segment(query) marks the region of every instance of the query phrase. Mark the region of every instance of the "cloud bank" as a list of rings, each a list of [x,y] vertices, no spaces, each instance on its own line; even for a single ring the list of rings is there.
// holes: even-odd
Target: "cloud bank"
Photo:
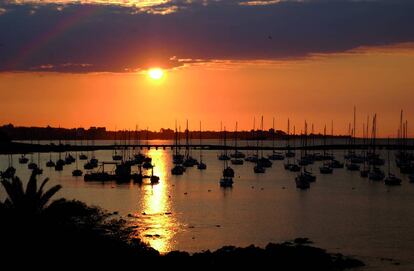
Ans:
[[[216,60],[280,60],[306,57],[312,54],[319,54],[344,52],[363,46],[387,45],[414,41],[414,1],[402,0],[353,1],[349,0],[257,1],[190,1],[186,0],[156,1],[51,1],[0,1],[0,71],[105,72],[129,72],[157,65],[166,68],[178,67],[186,63]]]

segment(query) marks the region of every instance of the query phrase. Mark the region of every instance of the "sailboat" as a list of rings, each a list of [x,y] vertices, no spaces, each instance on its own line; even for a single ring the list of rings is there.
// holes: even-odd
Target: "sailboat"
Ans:
[[[254,163],[257,163],[258,157],[257,152],[253,153],[255,154],[249,155],[243,160]],[[255,127],[255,118],[254,116],[253,123],[253,129],[251,131],[251,135],[252,133],[251,139],[254,139],[255,137],[255,132],[256,134]],[[249,142],[246,143],[249,145]]]
[[[152,162],[152,158],[148,156],[147,155],[144,159],[142,166],[145,169],[151,169],[153,166]],[[148,149],[149,147],[149,131],[147,126],[146,133],[146,145]]]
[[[59,158],[56,163],[55,166],[55,171],[62,171],[63,169],[64,164],[65,166],[65,162],[62,158],[61,160],[61,151],[59,151]]]
[[[84,164],[84,169],[89,170],[93,169],[97,167],[98,167],[98,162],[99,162],[97,158],[95,157],[93,148],[94,146],[94,138],[92,134],[91,145],[92,145],[91,158],[88,162]],[[88,143],[88,138],[87,141]]]
[[[295,154],[295,155],[288,155],[290,149],[290,145],[288,145],[288,151],[286,154],[287,159],[287,163],[284,164],[284,168],[292,172],[298,172],[302,169],[301,168],[296,162],[292,163],[290,162],[290,158],[296,156],[296,154],[297,153],[292,152],[290,152]],[[296,128],[294,124],[293,131],[293,135],[296,136]],[[288,121],[288,138],[290,138],[289,125],[289,118]],[[296,144],[294,140],[294,147],[296,147]]]
[[[275,127],[275,118],[273,118],[272,133],[272,154],[271,154],[267,157],[271,160],[284,160],[285,156],[281,153],[280,152],[276,152],[275,147],[275,136],[276,132]]]
[[[369,173],[368,176],[370,180],[377,181],[381,181],[385,178],[385,174],[384,173],[381,169],[377,167],[375,162],[370,162],[373,160],[368,160],[372,166],[372,168]],[[370,159],[375,159],[380,157],[375,153],[376,149],[376,115],[375,113],[373,118],[372,135],[372,144],[371,142],[372,149],[372,153],[369,154]]]
[[[400,173],[405,174],[410,174],[414,173],[414,165],[412,162],[414,159],[414,155],[407,150],[408,128],[408,121],[403,122],[403,110],[401,110],[400,119],[400,126],[398,132],[398,140],[399,150],[396,154],[396,164],[399,168],[400,169]]]
[[[58,153],[59,151],[58,160],[56,162],[55,167],[55,171],[61,171],[63,170],[63,166],[67,163],[64,162],[66,161],[62,159],[61,154],[62,151],[61,150],[62,147],[61,140],[59,137],[59,143],[58,147],[59,147]]]
[[[228,166],[228,160],[222,160],[223,162],[223,174],[219,182],[221,187],[232,187],[233,183],[234,171],[231,167]],[[226,139],[226,132],[224,127],[224,136],[223,134],[224,146],[226,143],[225,144]],[[227,155],[227,148],[224,148],[224,155]]]
[[[81,151],[80,155],[79,156],[79,160],[86,160],[89,158]],[[80,144],[82,150],[83,143],[83,139],[81,137]]]
[[[36,175],[40,175],[43,174],[43,170],[44,169],[40,168],[40,152],[37,152],[37,162],[36,166],[32,171],[32,173]],[[37,144],[40,146],[40,140],[38,140]]]
[[[145,158],[145,155],[141,153],[141,132],[143,132],[138,130],[138,126],[136,126],[136,140],[137,140],[136,144],[140,146],[138,152],[134,156],[136,164],[140,165],[144,162]]]
[[[306,165],[303,165],[302,169],[301,167],[301,172],[295,179],[297,188],[304,189],[306,189],[310,187],[309,183],[317,181],[316,180],[316,176],[315,176],[310,172],[306,170]],[[302,140],[301,159],[308,154],[306,154],[307,130],[307,123],[305,120],[305,127],[303,136]]]
[[[309,156],[312,161],[323,161],[324,159],[324,155],[321,154],[317,152],[316,153],[314,148],[313,147],[313,152]],[[312,134],[312,146],[314,147],[316,146],[315,142],[316,138],[316,136],[314,128],[314,124],[312,122],[311,136]]]
[[[223,143],[223,148],[220,155],[218,156],[218,160],[222,161],[226,160],[230,160],[231,159],[227,154],[227,150],[225,151],[226,147],[227,148],[226,144],[226,140],[224,139],[226,132],[225,134],[225,130],[224,132],[222,128],[222,122],[220,125],[220,134],[223,135],[224,135],[224,137],[220,139]]]
[[[78,165],[76,165],[76,169],[72,171],[72,176],[77,177],[81,176],[83,175],[83,171],[78,168]],[[76,163],[77,164],[78,164],[77,160]]]
[[[71,155],[70,151],[66,151],[65,156],[65,164],[68,165],[73,164],[71,163],[75,162],[75,158]],[[70,139],[69,141],[68,136],[66,133],[65,146],[66,147],[70,145]]]
[[[221,160],[224,161],[223,177],[226,177],[233,178],[235,174],[233,169],[229,166],[228,165],[228,159]],[[223,153],[224,156],[228,157],[227,153],[226,138],[226,130],[224,126],[223,135],[223,140],[224,144]]]
[[[178,144],[179,138],[179,132],[177,128],[177,121],[175,124],[175,140],[173,158],[173,162],[174,166],[171,170],[171,174],[174,175],[182,175],[185,171],[185,167],[182,166],[184,156],[179,152],[179,142]]]
[[[390,147],[389,145],[387,149],[388,171],[388,175],[384,180],[385,185],[392,186],[396,186],[401,185],[402,180],[391,173],[390,168]],[[388,146],[389,144],[389,138],[388,140]]]
[[[306,177],[302,173],[295,178],[296,187],[300,189],[305,190],[310,188],[310,183]]]
[[[200,122],[200,133],[199,135],[200,139],[199,137],[200,153],[200,158],[199,158],[200,160],[197,166],[198,169],[200,170],[204,170],[208,167],[207,166],[203,161],[202,150],[203,149],[202,144],[202,135],[201,124],[201,120]]]
[[[263,118],[262,116],[261,126],[261,130],[256,132],[257,141],[256,148],[256,155],[258,158],[256,164],[254,168],[254,173],[259,173],[257,174],[264,173],[265,173],[265,168],[266,168],[263,163],[265,161],[263,155],[263,148],[261,148],[261,155],[259,159],[259,138],[263,137]],[[264,141],[260,140],[261,144],[261,147],[263,147],[263,142]]]
[[[263,155],[263,140],[264,136],[263,115],[261,118],[261,128],[260,132],[261,154],[260,158],[258,160],[258,164],[263,167],[268,168],[272,167],[272,163],[268,158]]]
[[[320,168],[320,173],[323,174],[332,174],[333,172],[333,168],[331,167],[329,162],[324,161],[323,165]],[[326,140],[326,124],[324,127],[324,152],[323,157],[327,157],[327,152],[326,147],[327,149]]]
[[[30,155],[30,163],[28,165],[28,169],[32,170],[36,168],[37,168],[37,164],[34,161],[34,156],[33,151]],[[33,145],[33,140],[31,140],[31,145]]]
[[[75,162],[76,159],[72,156],[70,152],[67,152],[65,158],[65,163],[68,165],[73,164],[71,163]]]
[[[95,136],[93,133],[91,143],[92,143],[93,149],[92,149],[90,162],[94,168],[97,168],[98,167],[98,163],[99,161],[95,156],[95,152],[94,148],[95,144]]]
[[[37,164],[33,161],[33,158],[31,158],[31,161],[28,165],[28,169],[32,170],[36,168],[37,168]],[[30,155],[33,156],[33,154]]]
[[[122,159],[122,155],[119,155],[117,152],[117,131],[115,128],[114,135],[114,148],[112,156],[112,159],[115,161],[121,161]]]
[[[151,168],[151,173],[150,180],[151,184],[155,184],[159,183],[160,177],[155,175],[154,174],[154,167]]]
[[[237,132],[238,124],[236,121],[236,126],[235,130],[234,135],[235,146],[234,153],[230,155],[233,159],[231,159],[231,163],[234,165],[243,165],[244,162],[245,161],[239,158],[244,158],[245,155],[242,153],[238,151],[237,146]]]
[[[354,105],[354,113],[353,126],[352,131],[349,124],[349,142],[350,148],[348,151],[348,155],[345,155],[345,159],[347,159],[347,161],[346,168],[350,171],[359,171],[360,169],[359,163],[361,162],[355,153],[354,149],[353,148],[355,144],[356,128],[356,108]]]
[[[335,169],[336,168],[344,168],[344,163],[340,162],[340,161],[335,159],[335,157],[332,152],[331,158],[331,162],[330,160],[329,166]],[[331,124],[331,145],[333,145],[334,141],[334,124],[332,119]]]
[[[46,167],[53,168],[51,167],[55,167],[55,163],[52,159],[52,151],[49,151],[49,160],[46,164]],[[50,142],[49,145],[50,148],[52,146],[52,142]]]
[[[301,173],[296,176],[295,179],[296,187],[300,189],[305,190],[310,188],[310,182],[306,175],[304,174],[303,167],[300,167],[300,169]],[[301,161],[304,155],[304,148],[302,148],[300,152],[301,156]],[[305,123],[305,134],[306,132],[306,127],[307,125],[305,121]],[[304,142],[302,138],[302,145],[303,143]]]
[[[364,147],[363,152],[363,168],[360,172],[360,176],[363,178],[367,178],[369,174],[370,170],[368,166],[367,168],[367,156],[368,148],[364,146],[366,146],[367,145],[369,130],[369,115],[367,118],[367,125],[363,124],[363,141]]]
[[[55,163],[52,161],[51,156],[51,151],[50,153],[50,160],[46,163],[46,167],[51,167],[49,168],[54,167],[55,167]]]
[[[4,172],[0,172],[0,174],[2,178],[12,178],[14,177],[16,172],[16,168],[13,167],[13,154],[9,154],[8,157],[8,167]]]
[[[226,176],[222,175],[224,176],[220,179],[220,186],[223,187],[232,187],[233,183],[233,178],[231,177]],[[225,159],[224,162],[227,162]]]
[[[301,166],[306,166],[312,163],[312,162],[309,158],[309,156],[307,152],[307,136],[304,136],[304,135],[301,130],[301,142],[302,146],[301,155],[300,159],[298,159],[298,164]]]
[[[75,160],[76,164],[76,168],[72,171],[72,176],[77,177],[82,176],[83,174],[82,170],[79,169],[78,164],[79,157],[78,156],[78,151],[75,146],[75,156],[76,156]],[[75,143],[76,145],[76,136],[77,136],[75,133]]]
[[[288,117],[287,131],[286,144],[286,148],[287,150],[285,154],[286,157],[291,158],[295,157],[295,152],[291,150],[291,147],[289,143],[290,143],[290,120]],[[295,135],[295,131],[293,134]]]
[[[73,164],[71,163],[75,162],[75,158],[70,154],[72,153],[67,153],[65,159],[65,163],[68,165]]]
[[[198,164],[198,161],[194,158],[191,155],[190,139],[189,130],[188,121],[187,119],[186,126],[186,143],[185,154],[185,158],[183,164],[184,167],[193,167],[193,166]]]
[[[29,160],[25,155],[26,154],[22,154],[20,158],[19,159],[19,163],[22,164],[27,164]]]

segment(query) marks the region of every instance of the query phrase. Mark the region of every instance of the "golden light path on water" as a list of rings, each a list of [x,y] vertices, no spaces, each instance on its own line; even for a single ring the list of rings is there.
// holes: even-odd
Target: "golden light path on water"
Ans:
[[[154,175],[160,176],[160,182],[156,185],[151,185],[143,184],[142,186],[141,203],[142,209],[141,213],[136,215],[136,222],[139,230],[138,234],[140,239],[147,243],[152,247],[162,253],[170,251],[172,246],[172,240],[174,236],[179,229],[179,225],[173,212],[169,195],[168,184],[168,171],[167,167],[168,159],[168,155],[164,151],[152,149],[148,151],[147,156],[152,157],[152,163],[155,165],[154,170]],[[144,182],[145,183],[149,182],[148,178]],[[150,174],[150,169],[147,174]]]

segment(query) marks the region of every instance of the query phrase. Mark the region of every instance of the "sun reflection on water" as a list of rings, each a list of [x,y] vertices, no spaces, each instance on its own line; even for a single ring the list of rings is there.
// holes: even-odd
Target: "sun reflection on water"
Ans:
[[[143,185],[141,203],[142,208],[141,213],[136,215],[136,223],[139,228],[139,238],[161,253],[170,251],[173,245],[172,240],[179,228],[179,224],[172,209],[171,201],[169,197],[168,182],[167,178],[168,174],[167,164],[169,159],[168,153],[162,150],[150,149],[146,155],[152,157],[152,163],[155,165],[154,170],[154,175],[160,176],[160,182],[156,185]]]

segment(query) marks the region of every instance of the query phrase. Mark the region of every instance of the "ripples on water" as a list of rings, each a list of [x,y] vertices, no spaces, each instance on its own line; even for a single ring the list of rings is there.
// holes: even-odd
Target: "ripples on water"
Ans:
[[[359,172],[351,172],[344,169],[336,169],[333,175],[320,175],[318,169],[321,162],[315,162],[312,169],[318,178],[309,191],[297,191],[294,181],[295,174],[284,170],[282,161],[275,161],[273,166],[262,175],[254,175],[252,164],[246,163],[241,166],[233,166],[236,172],[234,187],[230,189],[223,189],[218,186],[223,164],[217,160],[217,151],[204,151],[203,155],[208,167],[206,171],[198,171],[196,167],[188,169],[184,176],[171,176],[171,150],[150,150],[145,152],[152,157],[155,165],[154,174],[160,176],[160,184],[152,186],[148,184],[85,183],[82,177],[76,179],[70,175],[76,164],[65,167],[63,172],[57,172],[44,166],[50,154],[41,154],[40,158],[44,173],[42,177],[51,177],[51,183],[63,184],[63,188],[58,196],[85,201],[89,204],[100,206],[110,211],[117,211],[124,216],[131,215],[127,218],[138,228],[138,236],[161,252],[176,250],[196,251],[219,248],[224,245],[246,246],[252,244],[263,246],[270,242],[277,242],[300,237],[308,237],[318,245],[327,249],[359,256],[372,264],[372,270],[392,270],[392,263],[382,261],[378,258],[393,258],[400,262],[402,267],[414,269],[414,222],[414,184],[409,183],[407,176],[402,176],[403,182],[402,187],[387,187],[382,183],[375,183],[359,177]],[[30,173],[26,165],[18,165],[18,155],[14,155],[14,165],[17,169],[17,175],[26,181]],[[101,161],[110,161],[112,153],[108,151],[97,151],[96,156]],[[2,170],[7,167],[7,156],[0,156],[0,166]],[[335,156],[342,159],[344,151],[338,151]],[[0,198],[4,200],[5,192],[1,187]],[[398,173],[393,162],[392,171]],[[194,151],[193,156],[198,157],[198,151]],[[386,152],[381,153],[386,159]],[[58,154],[53,154],[55,161]]]

